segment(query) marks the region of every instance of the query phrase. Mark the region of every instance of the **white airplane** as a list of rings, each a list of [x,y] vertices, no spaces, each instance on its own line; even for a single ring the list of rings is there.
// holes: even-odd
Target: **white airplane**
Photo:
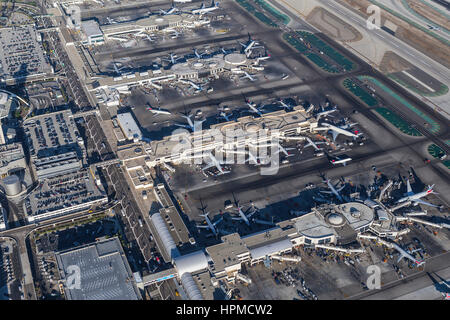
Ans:
[[[433,190],[434,185],[430,186],[428,186],[427,190],[424,191],[419,193],[414,193],[412,190],[409,179],[406,180],[407,186],[407,191],[406,196],[403,197],[396,202],[400,203],[410,201],[415,205],[422,204],[433,207],[440,207],[435,205],[434,205],[425,201],[421,200],[421,198],[426,196],[430,194],[436,194]]]
[[[322,178],[324,183],[326,183],[331,191],[320,191],[321,193],[330,194],[334,194],[337,198],[339,201],[343,202],[344,200],[342,196],[341,196],[339,192],[344,189],[345,185],[341,186],[340,188],[336,189],[337,184],[335,185],[332,184],[330,180],[331,179],[325,179],[327,178],[323,175],[321,175]]]
[[[202,59],[202,58],[205,54],[206,53],[199,54],[197,50],[197,49],[194,48],[193,51],[195,55],[198,59]]]
[[[226,152],[237,154],[243,154],[247,155],[248,153],[248,158],[244,160],[246,161],[244,162],[248,162],[252,161],[252,164],[256,165],[260,165],[260,159],[262,159],[262,157],[258,157],[253,154],[249,149],[248,152],[244,151],[232,150],[228,149],[224,149],[225,153]]]
[[[210,168],[215,166],[220,173],[220,175],[222,175],[231,172],[229,171],[224,171],[224,170],[221,165],[222,164],[225,162],[221,161],[220,161],[211,153],[208,154],[209,161],[207,166],[201,169],[204,171]]]
[[[248,56],[247,57],[251,54],[251,50],[254,48],[256,48],[255,46],[259,43],[254,40],[253,41],[249,32],[248,35],[248,40],[246,44],[239,42],[243,48],[242,51],[244,53]]]
[[[335,165],[339,164],[343,164],[343,166],[346,166],[347,162],[351,161],[353,159],[347,156],[343,157],[337,156],[329,156],[329,160],[331,164]]]
[[[106,17],[106,18],[108,22],[108,24],[115,24],[118,22],[116,21],[115,20],[110,18],[111,17]]]
[[[430,25],[426,25],[428,26],[428,29],[433,30],[439,31],[440,29],[441,28],[434,26]]]
[[[242,80],[247,78],[248,79],[253,82],[254,81],[258,80],[253,76],[248,73],[249,72],[244,71],[243,72],[245,75],[239,78]]]
[[[178,60],[182,59],[180,58],[178,58],[175,54],[171,53],[170,52],[169,59],[167,59],[163,58],[164,61],[167,61],[173,64],[176,64]]]
[[[202,86],[197,85],[197,84],[190,80],[181,79],[177,80],[182,83],[191,85],[193,88],[199,91],[202,91],[203,90]]]
[[[210,229],[213,234],[213,235],[217,237],[219,233],[219,231],[216,227],[216,225],[223,221],[223,219],[222,217],[218,220],[216,222],[212,223],[208,215],[210,214],[207,212],[204,214],[200,214],[200,216],[204,217],[207,224],[208,225],[196,225],[197,228],[202,229]]]
[[[288,150],[295,150],[295,148],[284,148],[279,142],[277,143],[265,144],[261,144],[257,145],[258,149],[260,147],[266,147],[275,146],[278,148],[276,152],[276,153],[280,153],[281,152],[287,157],[294,156],[294,154],[289,153]]]
[[[327,130],[332,131],[333,142],[334,141],[335,141],[338,135],[341,134],[355,138],[359,137],[361,133],[354,133],[346,129],[352,125],[347,125],[338,127],[327,123],[322,123],[321,126],[323,127],[319,127],[314,130],[320,131],[323,130],[329,131]]]
[[[221,111],[219,115],[224,118],[227,122],[231,121],[229,117],[229,115],[228,115],[223,111]]]
[[[116,73],[116,74],[120,75],[121,73],[120,71],[124,69],[125,67],[126,66],[118,67],[116,62],[113,62],[113,66],[114,70]]]
[[[145,33],[140,33],[135,35],[142,38],[148,38],[146,39],[150,42],[154,42],[156,41],[152,38],[151,37],[151,36]]]
[[[235,51],[234,49],[228,49],[228,50],[223,48],[222,46],[221,49],[221,50],[224,55],[230,54],[231,53]]]
[[[418,267],[426,263],[425,262],[424,260],[420,260],[420,261],[416,259],[415,258],[412,254],[413,253],[421,250],[422,249],[418,249],[411,251],[410,250],[406,251],[399,246],[395,243],[392,243],[393,247],[400,253],[400,257],[397,261],[398,264],[403,258],[408,258],[406,259],[410,260]]]
[[[245,101],[251,112],[255,113],[261,116],[262,116],[262,113],[261,112],[257,107],[255,103],[250,101],[246,99],[245,100]]]
[[[256,64],[258,64],[262,61],[263,61],[267,60],[271,58],[271,55],[267,53],[267,49],[265,52],[265,55],[263,56],[257,57],[256,60]]]
[[[192,0],[172,0],[176,3],[188,3],[192,2]]]
[[[285,110],[289,110],[293,108],[287,104],[281,99],[277,101],[281,106],[279,107],[283,107]]]
[[[248,214],[247,213],[251,208],[250,208],[244,213],[242,209],[242,206],[239,205],[239,200],[238,202],[235,198],[235,203],[238,211],[239,217],[233,217],[232,220],[239,220],[245,222],[246,225],[250,227],[250,223],[249,219],[258,211],[257,209],[253,207],[253,211]]]
[[[162,108],[154,108],[149,105],[149,106],[146,107],[146,110],[151,112],[152,113],[157,115],[159,114],[170,115],[171,113],[170,111],[161,109]]]
[[[183,127],[189,129],[193,132],[195,132],[200,124],[206,120],[196,121],[195,120],[195,125],[192,120],[191,117],[193,116],[189,114],[187,115],[185,114],[181,115],[181,116],[187,120],[188,124],[181,124],[175,123],[176,126]]]
[[[316,145],[318,144],[322,144],[325,142],[318,142],[316,143],[309,138],[310,137],[305,137],[308,142],[308,144],[304,145],[303,148],[304,149],[311,146],[316,150],[318,151],[322,150]]]
[[[197,15],[195,14],[202,15],[203,15],[216,10],[219,9],[219,2],[216,2],[215,4],[214,0],[212,0],[211,5],[210,7],[205,7],[204,3],[202,3],[201,7],[198,9],[194,9],[190,12],[195,15]]]
[[[160,9],[160,15],[164,15],[162,16],[168,15],[177,14],[175,13],[179,11],[179,9],[174,6],[176,5],[173,5],[170,9],[166,11],[162,9]]]
[[[315,116],[317,121],[319,121],[321,117],[329,115],[332,113],[337,111],[337,109],[335,108],[328,110],[323,110],[320,112],[316,113],[316,115]]]

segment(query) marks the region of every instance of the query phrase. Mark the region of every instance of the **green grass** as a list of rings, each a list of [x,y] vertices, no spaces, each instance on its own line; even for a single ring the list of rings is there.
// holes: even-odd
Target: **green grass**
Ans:
[[[295,48],[299,52],[307,57],[311,61],[319,67],[324,70],[330,73],[339,73],[340,71],[336,66],[329,63],[318,54],[311,52],[309,48],[302,42],[289,33],[285,33],[283,36],[283,39]],[[335,58],[339,56],[348,61],[347,62],[350,64],[346,64],[345,70],[348,71],[347,67],[353,68],[353,63],[348,60],[315,36],[310,33],[302,32],[296,32],[300,37],[304,38],[308,36],[308,42],[315,46],[315,44],[320,44],[318,49],[322,51],[326,55],[338,63],[340,63],[334,59],[341,61],[340,58]],[[311,41],[315,41],[314,43]]]
[[[446,85],[442,84],[441,85],[440,89],[434,92],[419,90],[419,89],[400,79],[394,75],[390,74],[387,76],[401,85],[411,90],[412,91],[424,96],[434,97],[444,95],[448,93],[449,89]]]
[[[286,15],[282,13],[272,6],[265,1],[263,0],[254,0],[255,4],[256,3],[271,14],[273,16],[277,19],[281,21],[282,23],[286,25],[290,22],[290,18]]]
[[[439,159],[444,156],[446,155],[445,151],[438,146],[434,144],[431,144],[428,148],[428,152],[435,158]]]
[[[300,31],[296,32],[307,41],[309,42],[315,47],[320,50],[326,55],[338,64],[342,66],[346,71],[350,71],[354,69],[354,64],[348,59],[344,56],[315,35],[308,32]]]
[[[400,117],[395,113],[386,108],[379,107],[375,109],[377,113],[378,113],[382,116],[402,132],[408,135],[413,136],[422,136],[422,134],[416,129],[410,126],[410,124],[408,123]]]
[[[263,13],[257,10],[255,7],[245,0],[236,0],[237,4],[238,3],[248,11],[251,13],[258,19],[267,25],[275,28],[279,26],[272,20]]]
[[[370,94],[365,90],[351,80],[352,79],[346,78],[343,82],[344,87],[350,91],[356,96],[369,106],[372,107],[378,105],[378,101]]]
[[[357,76],[361,81],[366,80],[371,82],[383,90],[398,101],[422,118],[429,126],[431,132],[435,134],[440,131],[440,126],[437,122],[407,101],[406,99],[401,96],[385,85],[385,84],[374,78],[369,76]]]

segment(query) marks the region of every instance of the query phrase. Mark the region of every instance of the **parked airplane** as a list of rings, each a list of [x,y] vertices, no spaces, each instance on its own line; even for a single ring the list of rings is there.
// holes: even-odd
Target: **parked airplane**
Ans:
[[[332,113],[338,111],[336,110],[338,109],[334,108],[328,110],[324,110],[322,106],[322,111],[315,114],[316,120],[319,121],[321,117],[329,115]]]
[[[227,122],[231,121],[229,117],[231,115],[227,115],[224,111],[221,111],[219,115],[224,118]]]
[[[116,73],[116,74],[121,75],[121,72],[119,72],[125,68],[125,66],[119,67],[118,67],[116,62],[113,62],[113,66],[114,70]]]
[[[209,212],[205,212],[206,208],[207,207],[202,205],[202,208],[198,208],[202,211],[202,215],[201,213],[200,216],[204,217],[207,224],[208,225],[196,225],[197,228],[202,229],[210,229],[214,236],[218,236],[220,232],[216,226],[218,224],[223,221],[223,218],[222,217],[218,220],[216,222],[212,223],[208,215],[209,215]]]
[[[259,43],[254,40],[253,41],[249,32],[248,34],[248,40],[245,44],[240,42],[239,42],[243,48],[242,49],[242,53],[245,53],[247,57],[249,57],[253,48],[257,48],[255,46]]]
[[[225,49],[222,47],[221,46],[221,50],[224,55],[230,54],[231,53],[235,51],[235,49]]]
[[[108,24],[115,24],[118,22],[116,20],[109,18],[111,17],[106,17]]]
[[[331,179],[326,179],[325,175],[321,174],[320,175],[322,178],[324,183],[326,183],[331,191],[320,191],[321,193],[330,194],[334,194],[337,198],[339,201],[343,202],[344,200],[342,196],[341,196],[339,192],[344,189],[345,185],[341,186],[340,188],[336,189],[336,187],[339,183],[339,182],[335,185],[332,184],[330,180]]]
[[[194,9],[191,11],[193,15],[197,14],[202,15],[216,10],[219,9],[219,2],[216,2],[215,4],[214,0],[212,0],[211,5],[210,7],[205,7],[204,3],[202,3],[201,7],[198,9]]]
[[[172,64],[176,64],[178,60],[182,59],[180,58],[178,58],[175,54],[171,53],[170,52],[169,59],[167,59],[163,58],[164,61],[167,61],[171,63]]]
[[[245,102],[249,108],[251,112],[258,114],[258,115],[262,116],[262,114],[259,108],[257,108],[257,105],[253,102],[252,102],[245,98]]]
[[[412,251],[410,250],[406,251],[400,247],[400,246],[395,243],[392,242],[393,248],[397,250],[400,254],[400,256],[398,260],[397,259],[397,263],[401,261],[404,258],[410,260],[418,267],[426,263],[425,262],[424,260],[420,260],[420,261],[416,259],[412,255],[412,253],[416,252],[421,250],[422,249],[417,249]]]
[[[159,114],[170,115],[171,113],[170,111],[161,109],[162,108],[154,108],[149,105],[146,108],[146,110],[151,112],[152,113],[157,115]]]
[[[265,50],[265,54],[264,56],[260,55],[260,56],[256,58],[256,64],[258,64],[262,61],[263,61],[267,60],[271,58],[271,55],[267,53],[267,50]]]
[[[203,90],[203,86],[202,85],[198,85],[192,81],[190,80],[182,79],[177,80],[182,83],[190,85],[191,87],[199,91],[202,91]]]
[[[235,220],[239,220],[245,222],[247,226],[250,226],[250,222],[249,220],[258,210],[253,206],[246,210],[245,214],[242,209],[242,206],[239,205],[239,202],[235,197],[233,192],[233,197],[235,201],[236,206],[239,216],[240,217],[234,217],[231,219]],[[247,214],[250,210],[252,210],[251,212]]]
[[[186,114],[182,114],[181,116],[187,120],[188,124],[181,124],[175,123],[175,125],[189,129],[193,132],[197,131],[197,129],[200,129],[201,131],[201,123],[205,121],[206,120],[197,121],[193,122],[191,118],[192,116],[192,115],[188,113]]]
[[[320,147],[316,146],[319,144],[323,144],[325,142],[317,142],[317,143],[313,141],[308,137],[305,137],[308,142],[308,144],[304,145],[303,148],[304,149],[311,146],[316,150],[319,151],[321,150]]]
[[[407,188],[407,194],[396,202],[401,203],[406,201],[410,201],[415,205],[422,204],[433,207],[440,207],[438,206],[425,201],[421,200],[421,198],[433,193],[436,194],[433,190],[434,185],[430,186],[428,186],[427,190],[418,193],[414,193],[412,190],[409,179],[406,180]]]
[[[193,51],[195,55],[198,59],[202,59],[205,54],[206,53],[199,54],[197,50],[197,49],[194,48]]]
[[[336,141],[337,135],[341,134],[355,138],[359,137],[360,133],[358,132],[354,133],[348,130],[347,129],[352,126],[351,125],[339,126],[339,127],[326,123],[321,123],[321,127],[316,128],[315,130],[319,131],[324,130],[333,132],[332,133],[333,141]]]
[[[164,15],[162,16],[175,14],[180,10],[173,4],[171,8],[166,11],[162,9],[160,9],[160,15]]]
[[[277,102],[282,106],[279,107],[282,107],[286,110],[291,110],[292,108],[291,106],[287,104],[281,99],[280,98]]]
[[[176,3],[188,3],[192,2],[192,0],[172,0]]]
[[[243,72],[245,75],[239,78],[242,80],[247,78],[248,79],[253,82],[254,81],[258,80],[253,76],[251,75],[246,71],[243,71]]]
[[[206,162],[208,163],[206,167],[202,168],[203,171],[213,167],[215,166],[220,173],[220,175],[222,175],[231,172],[229,171],[224,171],[224,170],[221,165],[222,164],[225,162],[221,161],[220,161],[211,153],[208,154],[209,161],[207,160]]]

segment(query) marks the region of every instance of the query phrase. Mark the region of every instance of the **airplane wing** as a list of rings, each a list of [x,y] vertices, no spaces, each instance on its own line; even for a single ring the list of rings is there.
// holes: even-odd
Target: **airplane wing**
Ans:
[[[407,179],[407,195],[413,195],[414,193],[413,194],[409,179]]]
[[[415,204],[418,203],[433,207],[437,207],[435,208],[439,207],[439,206],[432,204],[428,202],[424,201],[420,199],[415,199],[417,200],[413,200],[413,201]]]
[[[404,253],[400,252],[400,256],[397,261],[398,264],[402,259],[406,257],[406,255]]]
[[[214,225],[215,226],[223,220],[223,218],[221,218],[212,224]]]
[[[213,167],[216,165],[213,164],[209,164],[203,168],[202,169],[203,171]]]

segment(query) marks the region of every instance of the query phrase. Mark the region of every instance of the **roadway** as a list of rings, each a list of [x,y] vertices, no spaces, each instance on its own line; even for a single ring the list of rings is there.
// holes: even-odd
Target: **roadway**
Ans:
[[[445,39],[450,41],[450,33],[441,26],[437,24],[432,22],[428,19],[422,16],[418,13],[415,14],[409,11],[413,9],[408,10],[405,6],[403,2],[398,0],[376,0],[387,7],[392,9],[402,15],[422,26],[425,28],[429,29],[428,25],[437,26],[435,27],[440,27],[440,30],[429,30],[432,32],[437,34]]]
[[[380,29],[370,30],[370,34],[382,42],[389,45],[395,52],[400,54],[413,64],[419,67],[447,84],[450,84],[450,72],[448,72],[448,68],[436,61],[387,32]],[[339,13],[343,17],[345,21],[351,20],[351,23],[356,25],[361,28],[366,29],[366,19],[340,4],[336,2],[327,0],[317,0],[323,7],[327,8],[334,13]]]

